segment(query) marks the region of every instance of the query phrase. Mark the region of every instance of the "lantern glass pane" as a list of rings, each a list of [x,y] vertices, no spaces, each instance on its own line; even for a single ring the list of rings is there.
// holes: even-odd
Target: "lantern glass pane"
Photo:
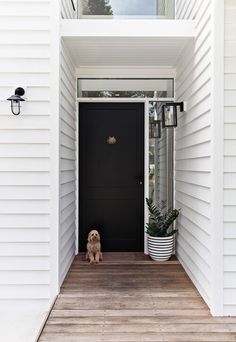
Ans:
[[[167,106],[166,104],[164,114],[165,126],[174,126],[175,124],[175,114],[176,108],[172,106]]]
[[[153,137],[155,138],[159,138],[159,124],[155,124],[154,126],[153,124]]]

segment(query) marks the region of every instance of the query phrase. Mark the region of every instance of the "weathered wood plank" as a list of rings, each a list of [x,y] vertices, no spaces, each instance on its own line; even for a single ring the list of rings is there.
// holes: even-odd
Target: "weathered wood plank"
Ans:
[[[39,341],[47,342],[51,341],[64,342],[102,342],[100,341],[109,342],[157,342],[161,341],[168,342],[230,342],[235,341],[235,333],[210,333],[212,332],[204,333],[197,332],[191,333],[151,333],[147,332],[143,333],[82,333],[69,333],[71,334],[66,333],[44,333]]]
[[[39,340],[41,342],[121,342],[159,342],[227,342],[236,341],[236,318],[219,317],[215,318],[211,316],[208,308],[193,285],[181,266],[176,259],[163,263],[154,263],[145,256],[137,253],[114,253],[105,255],[106,260],[98,265],[90,265],[84,261],[84,255],[76,258],[64,282],[60,293],[41,336]]]
[[[138,332],[142,333],[149,332],[165,332],[169,333],[176,332],[204,332],[225,332],[223,333],[232,332],[236,332],[236,324],[207,324],[209,323],[203,324],[192,323],[172,324],[153,324],[149,323],[143,324],[126,324],[120,323],[122,324],[106,325],[104,327],[104,332],[110,333],[119,332]]]
[[[70,315],[57,317],[56,315],[51,315],[48,320],[47,324],[82,324],[86,325],[89,324],[120,325],[125,325],[129,324],[138,325],[147,324],[154,325],[159,324],[167,326],[167,328],[173,325],[174,326],[184,324],[192,324],[197,325],[198,329],[201,325],[205,325],[216,324],[222,330],[221,324],[224,328],[225,323],[229,328],[230,326],[230,331],[234,331],[235,327],[235,317],[220,317],[198,316],[194,316],[194,318],[189,316],[168,316],[168,320],[165,316],[126,316],[88,316],[90,312],[87,312],[87,316],[77,316],[72,313]]]
[[[59,298],[55,305],[55,309],[60,310],[70,310],[70,308],[77,309],[91,310],[92,309],[98,310],[102,309],[107,310],[111,310],[114,308],[115,310],[126,309],[148,309],[151,307],[158,309],[177,309],[181,307],[182,310],[189,309],[205,309],[205,303],[198,298],[195,299],[191,298],[185,298],[185,300],[177,298],[170,298],[172,299],[164,298],[159,298],[153,301],[150,297],[140,298],[138,296],[135,298],[124,298],[116,299],[112,297],[110,298],[81,298],[77,299],[73,298]]]

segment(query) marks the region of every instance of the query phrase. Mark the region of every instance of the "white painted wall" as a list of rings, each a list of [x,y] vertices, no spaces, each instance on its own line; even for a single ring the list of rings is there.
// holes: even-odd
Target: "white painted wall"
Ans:
[[[47,310],[50,302],[54,297],[56,291],[54,287],[50,287],[51,280],[56,281],[55,274],[57,268],[55,259],[49,257],[57,250],[52,240],[57,227],[57,214],[54,210],[57,206],[56,192],[57,175],[54,168],[57,164],[57,156],[55,152],[57,145],[55,120],[58,120],[57,113],[55,89],[58,82],[56,74],[57,62],[54,58],[57,53],[57,24],[53,18],[57,12],[57,6],[52,0],[44,1],[31,0],[17,1],[0,1],[0,127],[0,223],[0,309],[20,309]],[[22,113],[18,116],[12,116],[10,109],[10,103],[4,100],[11,95],[18,86],[26,87],[26,94],[27,100],[22,106]]]
[[[224,134],[224,315],[236,315],[236,28],[235,24],[236,12],[236,2],[233,0],[225,0],[225,85],[225,93]]]
[[[191,19],[196,19],[196,15],[197,17],[199,7],[203,4],[204,1],[198,0],[176,0],[175,3],[175,15],[176,19],[188,19],[193,20]]]
[[[213,24],[214,7],[212,0],[202,0],[194,1],[176,0],[176,17],[188,19],[196,18],[196,37],[194,42],[188,44],[179,58],[177,66],[176,89],[176,99],[187,101],[187,112],[180,115],[178,126],[175,137],[175,154],[176,158],[175,165],[175,206],[182,209],[178,223],[178,234],[176,251],[179,259],[202,296],[211,309],[213,314],[222,314],[222,287],[217,279],[219,275],[222,280],[222,262],[221,247],[217,252],[220,260],[216,268],[217,257],[215,259],[216,239],[217,229],[219,229],[219,240],[222,227],[222,221],[216,222],[217,218],[215,200],[217,184],[216,180],[219,175],[218,186],[221,186],[220,180],[221,174],[217,173],[216,159],[213,155],[221,152],[215,150],[216,143],[214,134],[216,129],[215,121],[217,117],[214,105],[215,68],[213,55],[215,51],[214,31]],[[217,288],[218,293],[219,303],[216,299]],[[218,140],[221,138],[219,130]]]
[[[60,83],[60,218],[59,241],[59,280],[61,285],[74,258],[76,250],[76,227],[77,223],[76,212],[76,183],[77,177],[76,154],[77,147],[76,146],[76,130],[77,125],[76,114],[76,83],[75,68],[66,48],[62,42],[61,49],[61,60]]]
[[[0,309],[47,310],[58,291],[75,253],[75,226],[76,179],[75,164],[76,155],[75,136],[76,132],[75,97],[75,68],[63,44],[61,50],[61,67],[59,63],[60,50],[59,37],[59,4],[52,0],[34,0],[0,1],[0,159]],[[212,282],[214,267],[213,240],[213,210],[212,206],[214,175],[211,153],[213,149],[211,138],[214,134],[214,117],[212,109],[212,81],[213,76],[212,55],[213,47],[211,0],[188,1],[177,0],[177,18],[196,18],[196,28],[197,36],[195,42],[188,44],[178,60],[176,84],[176,97],[188,101],[187,115],[183,114],[179,121],[179,127],[176,132],[176,206],[183,208],[179,222],[179,232],[177,250],[179,258],[203,297],[212,309],[214,286]],[[236,313],[235,286],[235,210],[234,194],[235,188],[235,121],[234,117],[235,97],[235,46],[234,23],[235,5],[233,0],[225,0],[226,8],[225,75],[225,146],[224,182],[224,315]],[[27,101],[23,104],[22,113],[18,118],[11,115],[9,103],[5,99],[11,95],[18,86],[26,87]],[[63,18],[71,17],[73,13],[64,7],[61,11]],[[94,76],[90,70],[80,69],[79,74]],[[122,75],[119,67],[113,74]],[[144,70],[143,74],[149,74],[150,70]]]
[[[61,0],[61,18],[64,19],[76,19],[77,17],[77,0]],[[74,11],[73,7],[72,2],[73,1],[75,9]]]
[[[182,213],[179,220],[179,230],[177,248],[177,254],[184,267],[210,308],[213,315],[219,316],[227,313],[223,308],[224,295],[223,290],[223,248],[228,254],[230,250],[223,240],[224,232],[223,219],[223,171],[224,161],[223,157],[224,131],[224,93],[223,89],[224,77],[224,55],[223,51],[224,41],[224,4],[221,0],[194,1],[176,0],[177,18],[196,18],[196,37],[194,42],[188,45],[181,55],[177,66],[176,93],[177,99],[187,101],[187,111],[181,115],[176,133],[176,199],[176,206],[182,207]],[[231,278],[231,286],[233,283],[233,278]]]
[[[73,181],[75,181],[75,101],[75,70],[63,45],[60,52],[59,31],[60,3],[53,0],[40,0],[0,1],[0,131],[0,244],[0,312],[11,311],[15,313],[4,317],[4,327],[12,325],[11,317],[18,321],[19,329],[7,336],[3,325],[0,330],[0,340],[33,341],[44,316],[59,291],[59,287],[72,260],[75,252],[75,190]],[[18,86],[26,87],[26,100],[22,106],[22,113],[18,116],[12,116],[10,109],[10,103],[6,100]]]

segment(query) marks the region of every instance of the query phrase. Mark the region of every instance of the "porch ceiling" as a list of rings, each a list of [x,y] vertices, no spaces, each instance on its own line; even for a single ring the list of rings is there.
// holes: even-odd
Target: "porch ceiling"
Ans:
[[[76,67],[114,67],[118,66],[125,67],[175,67],[179,55],[188,42],[192,40],[194,36],[194,27],[192,22],[180,21],[162,21],[160,24],[153,21],[150,27],[150,21],[145,21],[148,26],[144,25],[143,21],[135,22],[129,19],[127,26],[127,21],[110,21],[90,20],[90,26],[86,26],[83,20],[65,20],[62,24],[62,37],[71,54]],[[144,29],[140,31],[140,23]],[[126,30],[123,29],[126,25]]]

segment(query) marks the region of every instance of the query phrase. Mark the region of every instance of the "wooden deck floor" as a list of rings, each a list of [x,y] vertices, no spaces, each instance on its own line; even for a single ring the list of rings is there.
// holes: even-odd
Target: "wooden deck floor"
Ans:
[[[41,342],[119,342],[154,341],[205,342],[216,341],[223,342],[236,341],[236,318],[212,318],[210,312],[181,266],[176,259],[163,263],[154,263],[141,254],[122,253],[124,254],[105,254],[104,262],[91,266],[84,261],[84,255],[76,258],[63,284],[61,291],[39,340]]]

